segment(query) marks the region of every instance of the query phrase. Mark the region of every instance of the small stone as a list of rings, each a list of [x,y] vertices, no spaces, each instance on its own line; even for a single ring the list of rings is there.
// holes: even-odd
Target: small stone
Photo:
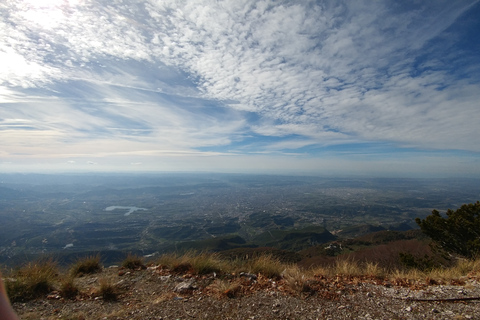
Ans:
[[[440,313],[440,311],[434,308],[430,311],[432,311],[432,313]]]
[[[373,294],[370,292],[369,292],[365,295],[369,298],[373,297]]]
[[[257,280],[257,276],[254,274],[242,272],[240,273],[240,277],[246,277],[250,279],[251,280]]]
[[[183,293],[187,293],[197,289],[193,284],[192,282],[181,282],[183,283],[180,283],[174,288],[174,292]]]
[[[413,310],[411,306],[408,307],[407,308],[406,306],[405,311],[410,312]]]

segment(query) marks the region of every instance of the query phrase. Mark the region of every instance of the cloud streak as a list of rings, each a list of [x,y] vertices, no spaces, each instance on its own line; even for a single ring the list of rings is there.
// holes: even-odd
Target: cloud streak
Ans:
[[[474,16],[480,9],[477,1],[419,3],[415,2],[327,1],[284,2],[260,1],[122,1],[87,0],[51,1],[41,6],[30,1],[7,0],[0,8],[0,69],[0,130],[4,147],[1,157],[19,159],[19,155],[44,158],[82,156],[105,157],[121,154],[138,155],[124,163],[147,163],[140,154],[207,154],[243,155],[274,152],[314,156],[323,148],[336,145],[395,146],[386,152],[401,152],[413,149],[423,152],[462,150],[478,157],[480,146],[478,138],[479,60],[475,45],[467,45],[469,30],[479,26]]]

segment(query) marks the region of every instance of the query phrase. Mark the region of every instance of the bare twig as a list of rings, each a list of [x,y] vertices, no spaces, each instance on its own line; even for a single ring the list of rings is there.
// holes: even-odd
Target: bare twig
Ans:
[[[450,302],[463,301],[480,300],[480,297],[474,297],[454,298],[444,298],[434,299],[418,298],[414,298],[408,297],[406,298],[397,298],[397,299],[409,301],[428,302]]]

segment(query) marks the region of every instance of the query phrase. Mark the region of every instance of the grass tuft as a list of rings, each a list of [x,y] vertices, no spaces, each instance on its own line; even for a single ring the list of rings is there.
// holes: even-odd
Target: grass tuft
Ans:
[[[118,288],[109,280],[105,278],[103,278],[99,280],[99,287],[97,291],[97,295],[102,297],[104,301],[116,301],[118,298]]]
[[[223,297],[230,298],[230,299],[238,297],[241,293],[242,289],[241,285],[237,282],[232,282],[224,280],[218,279],[216,279],[211,286],[211,287],[218,297]]]
[[[19,302],[31,300],[37,298],[50,292],[54,289],[54,282],[58,274],[58,267],[56,262],[50,259],[42,261],[30,263],[14,271],[11,275],[11,279],[6,282],[6,291],[12,302]]]
[[[362,269],[357,262],[354,261],[349,259],[339,259],[335,261],[334,269],[334,273],[337,275],[350,276],[358,276],[363,274],[363,270]]]
[[[275,258],[271,255],[267,254],[268,255],[262,255],[255,258],[247,263],[247,266],[250,270],[250,272],[260,274],[268,278],[280,278],[282,273],[286,268],[287,266],[279,261],[279,259]]]
[[[161,255],[156,261],[156,264],[169,269],[173,269],[174,266],[180,264],[181,259],[179,255],[175,253],[169,253]]]
[[[191,251],[182,255],[174,254],[166,254],[161,256],[156,262],[160,265],[166,267],[176,273],[185,273],[190,272],[196,274],[202,275],[215,272],[222,272],[228,264],[224,259],[223,261],[217,253],[205,253],[207,252],[198,253]]]
[[[380,267],[378,263],[368,262],[366,263],[365,263],[363,272],[366,276],[379,278],[380,277],[384,277],[386,273],[386,271],[382,268]]]
[[[70,270],[70,275],[74,277],[77,276],[81,276],[87,274],[92,274],[100,272],[102,270],[102,266],[100,260],[100,255],[96,255],[78,259],[73,265]]]
[[[79,294],[79,290],[75,283],[74,282],[74,278],[70,276],[67,277],[60,280],[60,295],[65,298],[69,299],[73,299],[74,298]]]
[[[219,258],[219,256],[215,253],[209,254],[211,253],[202,253],[195,255],[189,259],[193,270],[195,273],[200,275],[207,274],[215,272],[221,272],[225,265],[225,262]]]
[[[309,292],[312,290],[308,283],[308,275],[297,266],[290,266],[283,271],[282,276],[287,286],[295,292],[298,293]]]
[[[145,267],[143,258],[137,255],[128,254],[124,261],[122,263],[122,267],[132,270],[137,270],[144,269]]]

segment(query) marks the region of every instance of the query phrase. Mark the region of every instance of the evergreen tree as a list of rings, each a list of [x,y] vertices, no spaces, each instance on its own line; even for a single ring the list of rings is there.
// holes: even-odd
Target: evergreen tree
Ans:
[[[469,259],[474,259],[480,256],[480,202],[477,201],[476,203],[463,205],[455,211],[449,209],[446,213],[446,218],[442,217],[437,210],[433,210],[432,214],[423,219],[416,218],[416,223],[420,226],[421,230],[433,240],[437,247],[450,253],[459,255]]]

